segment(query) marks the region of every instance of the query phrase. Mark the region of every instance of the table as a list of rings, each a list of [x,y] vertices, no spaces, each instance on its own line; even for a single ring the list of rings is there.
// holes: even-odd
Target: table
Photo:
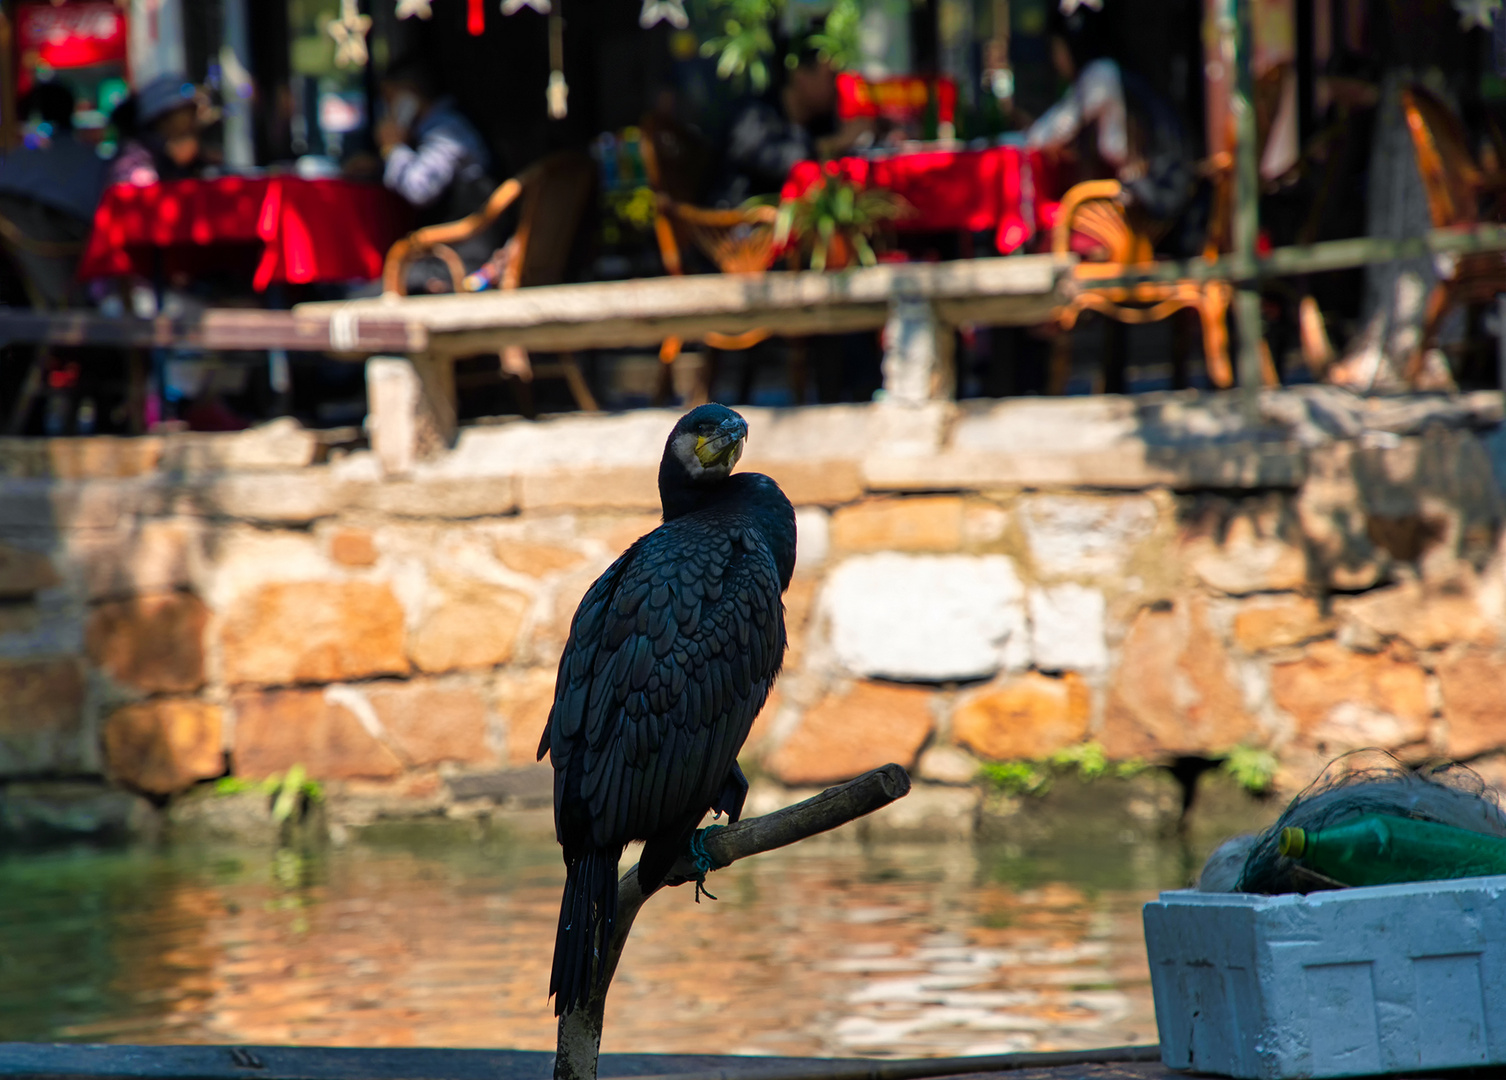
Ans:
[[[825,169],[854,183],[886,188],[904,199],[914,212],[894,222],[896,230],[993,232],[999,252],[1004,255],[1019,249],[1044,227],[1038,218],[1033,176],[1043,166],[1036,153],[1017,146],[998,146],[977,150],[933,150],[866,157],[845,157],[826,164]],[[796,198],[819,179],[823,166],[811,160],[795,165],[781,192],[782,199]]]
[[[160,272],[191,271],[214,267],[245,253],[254,259],[253,288],[260,293],[275,282],[298,284],[370,280],[380,277],[385,252],[409,227],[410,210],[400,198],[378,185],[337,179],[305,179],[293,176],[229,177],[167,181],[147,186],[117,185],[107,189],[95,214],[93,230],[77,271],[80,280],[131,274],[152,278]]]

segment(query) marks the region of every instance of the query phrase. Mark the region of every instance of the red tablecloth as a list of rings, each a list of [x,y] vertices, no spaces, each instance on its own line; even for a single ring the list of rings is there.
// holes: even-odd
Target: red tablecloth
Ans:
[[[204,249],[232,245],[258,249],[252,286],[261,292],[274,282],[301,284],[375,279],[380,276],[386,250],[408,227],[409,210],[404,202],[380,186],[337,179],[312,180],[283,176],[170,181],[143,187],[121,184],[107,190],[96,212],[93,231],[77,272],[81,279],[130,274],[152,277],[156,272],[213,265],[214,253]]]
[[[1017,147],[1004,146],[980,150],[928,151],[870,158],[852,157],[839,159],[825,166],[856,184],[887,188],[903,198],[914,211],[894,223],[898,230],[993,232],[1000,253],[1009,253],[1027,242],[1038,228],[1031,172],[1036,155]],[[796,198],[820,178],[822,165],[806,160],[792,170],[782,190],[782,198]]]

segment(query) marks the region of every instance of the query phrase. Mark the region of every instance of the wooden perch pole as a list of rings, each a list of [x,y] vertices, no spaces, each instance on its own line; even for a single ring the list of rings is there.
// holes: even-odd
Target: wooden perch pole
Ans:
[[[719,864],[728,865],[740,859],[788,845],[842,825],[874,811],[906,795],[910,789],[910,777],[900,765],[890,763],[845,784],[827,790],[800,803],[761,817],[744,820],[703,835],[704,850]],[[613,936],[601,959],[602,973],[586,1007],[560,1017],[554,1080],[596,1080],[606,996],[637,912],[657,888],[645,894],[639,886],[636,864],[620,878],[616,921]],[[678,884],[696,879],[697,871],[683,855],[664,884]]]

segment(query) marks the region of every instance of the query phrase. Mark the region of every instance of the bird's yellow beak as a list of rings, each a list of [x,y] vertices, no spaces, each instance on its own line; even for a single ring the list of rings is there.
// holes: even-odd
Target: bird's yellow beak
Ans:
[[[727,432],[720,432],[711,436],[697,436],[695,450],[696,457],[704,468],[724,466],[730,469],[739,460],[744,444],[743,437]]]

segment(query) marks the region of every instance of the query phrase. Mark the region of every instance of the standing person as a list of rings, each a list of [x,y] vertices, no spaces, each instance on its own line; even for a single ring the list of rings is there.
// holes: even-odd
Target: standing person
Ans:
[[[1135,206],[1157,221],[1176,222],[1193,197],[1195,178],[1185,132],[1171,107],[1142,80],[1111,59],[1102,15],[1082,5],[1067,16],[1053,6],[1049,24],[1051,59],[1059,77],[1071,84],[1065,95],[1029,127],[1025,141],[1031,149],[1064,152],[1090,133],[1096,136],[1088,146],[1123,186],[1125,204]]]
[[[196,177],[212,160],[202,143],[196,87],[180,74],[166,74],[153,79],[136,92],[134,105],[136,133],[125,141],[108,168],[107,184],[124,183],[146,186],[165,180]]]

